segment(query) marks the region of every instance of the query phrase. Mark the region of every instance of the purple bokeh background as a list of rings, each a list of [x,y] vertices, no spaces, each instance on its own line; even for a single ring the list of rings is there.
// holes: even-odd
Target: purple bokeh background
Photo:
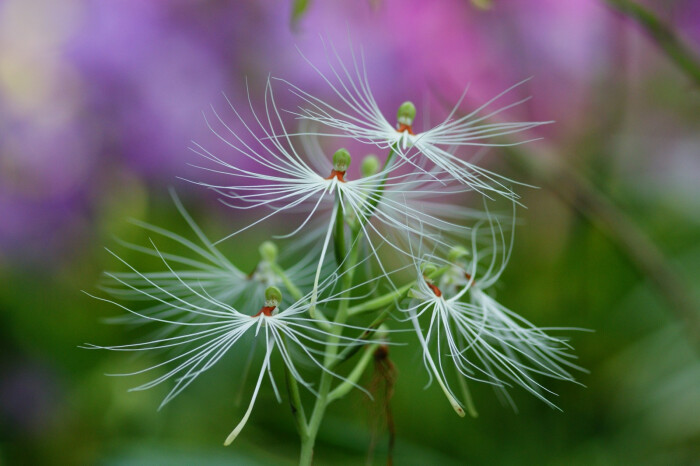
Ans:
[[[378,2],[316,2],[294,28],[290,28],[290,5],[274,1],[147,2],[136,0],[112,2],[85,0],[62,5],[47,1],[6,0],[0,4],[0,176],[0,258],[21,262],[60,256],[56,251],[82,240],[90,226],[106,179],[112,173],[124,171],[148,182],[165,185],[188,173],[186,163],[197,161],[187,149],[191,141],[212,142],[200,113],[210,105],[223,106],[222,91],[237,105],[247,103],[244,87],[247,78],[253,97],[262,95],[267,74],[285,78],[326,98],[329,90],[296,51],[297,45],[314,64],[326,61],[321,35],[346,50],[348,30],[355,45],[364,47],[373,90],[383,110],[391,113],[402,100],[423,101],[430,95],[455,103],[467,84],[471,85],[465,105],[479,104],[519,81],[532,77],[516,93],[534,97],[512,113],[519,118],[557,121],[541,130],[549,142],[565,148],[574,144],[602,119],[599,94],[618,73],[632,74],[635,80],[654,79],[660,57],[634,54],[634,44],[647,40],[639,30],[600,2],[585,0],[496,1],[485,11],[464,0],[389,0]],[[679,1],[659,13],[676,23],[693,48],[700,44],[700,9],[694,1]],[[289,102],[287,94],[279,94],[281,106]],[[632,63],[625,68],[618,66],[623,58]]]

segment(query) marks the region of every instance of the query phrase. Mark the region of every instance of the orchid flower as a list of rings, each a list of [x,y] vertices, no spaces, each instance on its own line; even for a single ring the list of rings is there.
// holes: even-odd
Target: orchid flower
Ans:
[[[325,73],[307,58],[302,56],[330,88],[342,104],[334,105],[281,78],[304,103],[295,114],[300,118],[320,124],[337,132],[317,133],[320,135],[347,138],[374,145],[381,149],[393,150],[410,163],[418,166],[417,156],[422,156],[446,173],[483,195],[494,193],[512,199],[519,199],[509,186],[514,181],[477,165],[453,153],[449,148],[509,146],[529,142],[490,142],[495,138],[528,130],[552,122],[496,122],[492,120],[509,109],[526,102],[528,97],[489,111],[522,82],[512,86],[464,116],[455,116],[466,94],[466,90],[445,119],[435,126],[418,132],[414,127],[417,110],[413,102],[407,101],[399,106],[395,121],[391,121],[384,116],[371,90],[366,71],[363,50],[357,58],[351,44],[350,51],[351,59],[349,65],[345,63],[333,45],[327,59],[330,72]]]
[[[511,252],[512,242],[508,245],[499,221],[489,217],[491,246],[479,244],[479,226],[472,231],[472,248],[455,247],[450,252],[446,261],[433,254],[425,254],[423,262],[416,262],[414,267],[418,283],[412,290],[412,303],[401,311],[413,325],[422,348],[423,360],[431,376],[435,378],[452,406],[460,416],[464,415],[463,405],[449,385],[446,367],[454,366],[459,377],[495,385],[514,408],[515,406],[506,389],[516,384],[551,406],[557,408],[547,395],[555,395],[537,380],[543,377],[575,382],[569,370],[584,370],[572,362],[571,347],[565,339],[548,335],[545,331],[580,330],[568,328],[539,328],[495,300],[488,291],[496,284],[506,266]],[[444,265],[447,270],[437,282],[427,277],[426,270],[436,266],[432,264]],[[427,328],[421,328],[420,319],[424,316],[428,323]]]
[[[278,400],[280,396],[271,369],[271,358],[274,353],[279,353],[289,374],[300,384],[315,394],[313,386],[303,378],[298,369],[295,355],[300,355],[307,361],[333,376],[345,381],[344,377],[330,372],[316,357],[325,354],[314,347],[328,343],[324,340],[333,333],[322,329],[308,314],[311,298],[310,292],[286,307],[283,303],[283,294],[277,287],[272,286],[265,289],[265,300],[259,311],[253,314],[247,314],[207,293],[204,288],[192,286],[172,268],[165,256],[156,250],[171,275],[188,292],[186,297],[177,296],[170,286],[162,286],[156,281],[127,264],[142,280],[141,288],[122,281],[145,299],[153,301],[174,311],[172,316],[162,313],[155,314],[134,310],[112,300],[90,295],[95,298],[115,305],[142,321],[176,329],[165,336],[144,342],[115,346],[101,346],[86,344],[85,348],[132,352],[167,350],[177,353],[164,361],[136,372],[114,375],[127,376],[160,371],[166,368],[165,373],[131,390],[136,391],[149,389],[172,379],[175,383],[162,402],[161,408],[177,396],[197,378],[212,367],[231,351],[239,351],[238,346],[249,346],[249,342],[243,343],[244,336],[250,335],[265,348],[264,356],[249,405],[241,420],[224,442],[226,446],[232,443],[249,419],[265,375],[268,374]],[[339,277],[333,273],[321,285],[321,292],[329,294],[315,304],[321,307],[338,300],[339,293],[333,291]],[[337,336],[335,346],[347,346],[365,344],[366,340]]]

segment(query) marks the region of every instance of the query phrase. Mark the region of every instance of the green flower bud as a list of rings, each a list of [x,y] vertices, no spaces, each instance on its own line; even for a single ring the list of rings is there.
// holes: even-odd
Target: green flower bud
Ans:
[[[483,10],[488,10],[492,8],[493,6],[493,0],[471,0],[472,4],[477,8]]]
[[[423,275],[428,276],[436,272],[437,271],[437,267],[433,264],[429,263],[424,263],[422,264],[421,265],[421,270],[423,274]]]
[[[276,308],[282,300],[282,293],[277,287],[271,286],[266,289],[265,294],[265,301],[266,299],[265,305],[271,307],[275,306]]]
[[[333,156],[333,170],[340,172],[345,172],[349,166],[351,161],[351,157],[349,152],[346,148],[341,148],[336,151]]]
[[[363,160],[361,164],[361,172],[363,177],[367,177],[375,174],[378,172],[380,165],[379,159],[374,154],[368,154]]]
[[[376,334],[377,338],[381,340],[385,340],[389,338],[389,334],[390,330],[388,326],[384,324],[381,324],[378,328],[376,332]]]
[[[268,262],[273,263],[275,262],[278,256],[278,248],[276,244],[270,241],[264,241],[259,247],[259,253],[262,259]]]
[[[469,253],[467,249],[461,246],[455,246],[449,251],[448,255],[448,259],[451,263],[455,263],[458,260],[469,255]]]
[[[397,114],[397,120],[399,124],[412,125],[416,115],[416,108],[414,104],[410,101],[406,101],[400,105]]]

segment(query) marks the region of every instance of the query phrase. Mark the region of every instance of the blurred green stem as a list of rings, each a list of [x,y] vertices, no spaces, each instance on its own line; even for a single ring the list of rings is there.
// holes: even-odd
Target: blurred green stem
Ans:
[[[676,65],[692,79],[696,85],[700,85],[700,59],[694,54],[692,50],[681,41],[673,29],[659,18],[649,9],[629,0],[606,0],[607,4],[616,10],[633,20],[647,32]]]
[[[663,254],[636,223],[601,193],[584,177],[565,164],[562,159],[540,147],[535,150],[530,147],[514,146],[505,149],[513,163],[528,172],[544,186],[556,194],[566,203],[578,211],[612,240],[625,254],[641,273],[649,279],[667,302],[671,311],[685,324],[686,329],[695,345],[700,344],[700,312],[687,284]]]
[[[309,0],[293,0],[290,17],[291,21],[291,25],[292,29],[296,29],[297,25],[299,21],[306,13],[309,8],[311,1]]]
[[[395,143],[391,148],[389,153],[382,168],[382,171],[387,170],[382,179],[379,185],[374,192],[370,195],[370,199],[367,212],[365,212],[359,220],[355,233],[356,237],[364,228],[364,226],[369,220],[373,214],[384,192],[387,179],[389,174],[388,167],[390,167],[396,157],[397,143]]]

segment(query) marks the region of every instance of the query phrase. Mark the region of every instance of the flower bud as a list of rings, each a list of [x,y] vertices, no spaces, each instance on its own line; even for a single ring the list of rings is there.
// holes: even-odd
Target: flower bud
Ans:
[[[349,166],[351,161],[351,157],[349,152],[346,148],[341,148],[336,151],[333,156],[333,170],[340,172],[345,172]]]
[[[274,263],[278,256],[278,248],[276,244],[270,241],[264,241],[259,247],[259,253],[262,259],[270,263]]]
[[[265,306],[270,307],[277,307],[282,300],[282,293],[277,287],[271,286],[266,289],[265,294]]]
[[[388,326],[384,324],[380,324],[376,332],[376,335],[379,340],[387,340],[389,337],[390,330]]]
[[[449,262],[454,263],[458,260],[469,255],[469,254],[468,250],[461,246],[455,246],[450,250],[448,254],[448,258]]]
[[[416,108],[414,104],[410,101],[406,101],[400,105],[397,114],[397,120],[399,124],[409,125],[408,126],[412,125],[416,115]]]
[[[380,163],[378,157],[372,154],[368,154],[363,160],[361,164],[361,173],[363,177],[371,176],[377,173],[379,169]]]
[[[471,0],[471,3],[477,8],[481,10],[488,10],[492,8],[493,6],[493,0]]]
[[[437,267],[433,264],[429,263],[425,263],[421,264],[421,270],[423,275],[428,276],[436,272],[437,271]]]

